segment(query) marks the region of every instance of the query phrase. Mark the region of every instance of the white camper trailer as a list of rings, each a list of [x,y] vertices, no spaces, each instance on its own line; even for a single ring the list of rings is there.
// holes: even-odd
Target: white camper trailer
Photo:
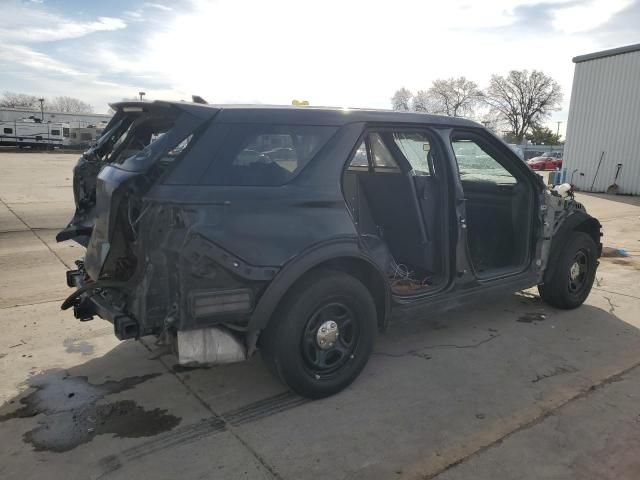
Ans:
[[[77,122],[70,122],[70,126],[68,142],[70,148],[80,148],[78,149],[86,148],[95,143],[99,139],[108,122],[100,122],[96,124],[82,125]]]
[[[9,146],[40,148],[58,148],[69,145],[69,125],[66,123],[42,123],[33,119],[24,119],[26,120],[0,122],[0,145]]]

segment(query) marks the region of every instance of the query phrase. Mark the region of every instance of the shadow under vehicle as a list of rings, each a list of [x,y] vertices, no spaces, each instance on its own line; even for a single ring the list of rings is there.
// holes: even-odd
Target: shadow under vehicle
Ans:
[[[181,364],[233,362],[246,359],[259,350],[272,372],[298,394],[313,398],[331,395],[346,387],[358,376],[370,356],[376,331],[386,328],[393,315],[405,313],[425,314],[538,285],[543,299],[558,308],[575,308],[584,302],[591,288],[601,250],[600,225],[570,194],[549,189],[509,147],[477,123],[457,118],[398,112],[301,107],[223,106],[158,101],[113,103],[116,112],[101,138],[83,154],[74,170],[75,216],[57,236],[58,241],[73,239],[86,247],[86,255],[67,276],[67,283],[76,290],[62,305],[83,321],[99,316],[112,322],[120,340],[152,334],[175,346]]]

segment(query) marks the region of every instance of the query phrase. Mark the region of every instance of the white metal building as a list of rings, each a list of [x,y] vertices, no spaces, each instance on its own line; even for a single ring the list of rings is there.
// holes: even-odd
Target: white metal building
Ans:
[[[575,68],[566,137],[563,167],[567,169],[567,178],[582,191],[604,192],[613,183],[618,167],[620,171],[617,182],[621,194],[640,194],[640,44],[627,46],[580,56],[574,58]]]

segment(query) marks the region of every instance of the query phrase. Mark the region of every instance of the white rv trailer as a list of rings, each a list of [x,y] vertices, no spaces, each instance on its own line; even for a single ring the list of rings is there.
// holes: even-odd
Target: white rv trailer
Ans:
[[[50,148],[61,147],[69,145],[69,124],[65,123],[43,123],[35,121],[31,119],[0,122],[0,145],[9,146],[40,148]]]
[[[86,148],[95,143],[100,138],[107,123],[105,122],[101,122],[84,126],[79,124],[76,122],[70,122],[69,126],[70,126],[68,142],[70,148]]]

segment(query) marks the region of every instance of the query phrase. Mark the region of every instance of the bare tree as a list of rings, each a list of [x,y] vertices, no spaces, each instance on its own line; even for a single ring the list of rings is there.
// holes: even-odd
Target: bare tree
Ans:
[[[434,113],[457,117],[464,116],[469,117],[473,115],[475,107],[480,103],[484,95],[476,83],[463,77],[458,78],[438,79],[433,82],[427,93],[432,105],[432,112]]]
[[[433,113],[434,109],[432,100],[429,96],[427,91],[419,90],[413,97],[411,103],[411,108],[413,111],[427,113]]]
[[[485,100],[492,110],[499,113],[509,126],[515,137],[518,141],[522,141],[526,134],[532,127],[540,125],[541,121],[550,115],[552,111],[559,110],[562,99],[561,86],[552,78],[539,71],[534,70],[530,72],[526,70],[517,71],[513,70],[505,77],[497,75],[492,76]]]
[[[37,96],[19,93],[9,92],[5,91],[0,99],[0,107],[19,108],[34,108],[34,109],[39,107],[39,101]]]
[[[45,103],[45,109],[48,111],[54,111],[66,113],[93,113],[93,107],[89,104],[79,99],[67,96],[58,96],[51,101]]]
[[[398,111],[409,111],[411,106],[411,100],[413,96],[411,92],[403,87],[396,91],[391,99],[392,109]]]

